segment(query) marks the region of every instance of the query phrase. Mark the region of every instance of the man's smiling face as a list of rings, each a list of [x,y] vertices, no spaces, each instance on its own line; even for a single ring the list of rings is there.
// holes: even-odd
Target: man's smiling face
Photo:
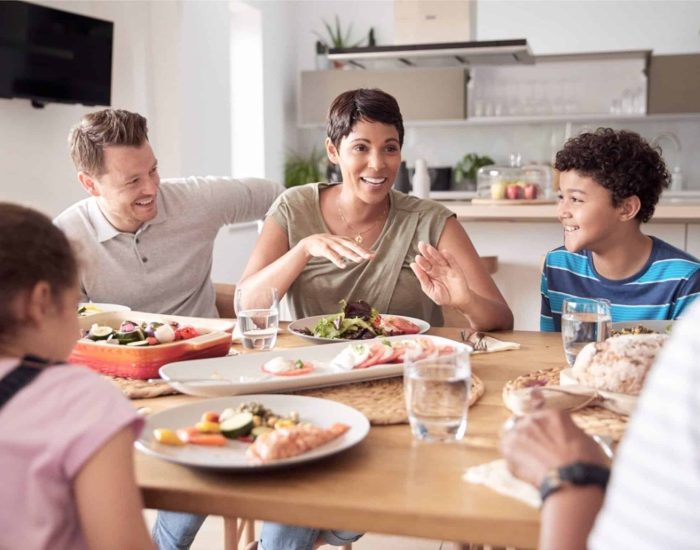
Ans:
[[[104,173],[97,176],[82,173],[81,181],[90,194],[96,197],[101,210],[113,226],[120,231],[134,233],[145,223],[153,219],[157,213],[156,197],[158,193],[160,181],[156,159],[147,140],[140,146],[109,146],[104,148]]]

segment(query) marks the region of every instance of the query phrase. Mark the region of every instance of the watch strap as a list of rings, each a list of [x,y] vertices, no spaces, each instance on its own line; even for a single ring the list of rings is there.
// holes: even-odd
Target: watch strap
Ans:
[[[596,485],[605,490],[609,481],[610,473],[610,469],[602,465],[578,461],[558,468],[554,468],[549,471],[542,482],[539,488],[541,499],[543,503],[551,494],[568,485],[586,486],[587,485]]]

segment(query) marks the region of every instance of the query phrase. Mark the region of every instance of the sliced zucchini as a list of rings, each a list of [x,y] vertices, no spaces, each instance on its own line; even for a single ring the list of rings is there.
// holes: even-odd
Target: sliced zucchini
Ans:
[[[139,327],[134,330],[129,332],[116,332],[116,337],[122,345],[128,344],[132,342],[136,342],[140,341],[145,340],[145,336],[143,332]]]
[[[240,412],[220,423],[220,428],[221,432],[225,437],[233,439],[250,434],[253,428],[253,415],[249,412]]]
[[[104,340],[108,338],[112,335],[114,331],[111,327],[107,326],[101,326],[97,324],[93,324],[90,329],[87,337],[95,341],[100,340]]]

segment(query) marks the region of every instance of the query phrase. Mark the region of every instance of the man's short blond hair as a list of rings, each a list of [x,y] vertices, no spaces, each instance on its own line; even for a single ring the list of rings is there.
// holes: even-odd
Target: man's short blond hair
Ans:
[[[93,176],[99,176],[105,173],[104,158],[104,148],[108,146],[131,146],[138,147],[148,140],[148,131],[146,118],[136,113],[118,109],[106,109],[85,115],[79,124],[75,125],[70,131],[68,139],[71,156],[77,170],[86,172]]]

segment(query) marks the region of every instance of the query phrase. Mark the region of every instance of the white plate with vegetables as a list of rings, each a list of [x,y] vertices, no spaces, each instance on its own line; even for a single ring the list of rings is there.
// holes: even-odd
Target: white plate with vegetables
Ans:
[[[315,460],[341,452],[361,442],[369,432],[370,426],[368,419],[356,409],[334,401],[311,397],[288,395],[251,395],[199,401],[165,410],[148,417],[141,436],[136,442],[136,447],[145,454],[182,465],[223,470],[257,471],[262,469],[286,467]],[[299,420],[325,429],[339,422],[350,427],[344,434],[321,446],[300,455],[261,464],[253,462],[246,454],[250,443],[232,439],[222,446],[212,446],[192,444],[182,445],[170,445],[157,442],[154,432],[157,428],[175,431],[186,426],[194,426],[208,411],[223,411],[249,401],[257,402],[281,415],[298,414]]]
[[[312,342],[319,344],[339,342],[356,342],[363,341],[355,338],[346,338],[342,336],[342,332],[338,336],[333,330],[325,332],[325,334],[334,334],[334,336],[325,337],[314,335],[314,328],[325,321],[329,321],[332,325],[335,315],[322,315],[309,317],[300,319],[289,324],[287,330],[291,333]],[[420,319],[410,317],[384,314],[380,314],[381,320],[391,323],[396,326],[396,335],[422,334],[426,333],[431,327],[429,323]],[[402,327],[411,331],[400,333]],[[377,335],[372,338],[383,337],[383,335]]]
[[[430,324],[420,319],[404,316],[379,313],[377,309],[364,301],[349,301],[341,300],[339,303],[340,309],[338,313],[308,317],[294,321],[287,327],[290,333],[318,344],[342,341],[358,341],[382,337],[405,335],[420,334],[427,332],[430,328]]]

